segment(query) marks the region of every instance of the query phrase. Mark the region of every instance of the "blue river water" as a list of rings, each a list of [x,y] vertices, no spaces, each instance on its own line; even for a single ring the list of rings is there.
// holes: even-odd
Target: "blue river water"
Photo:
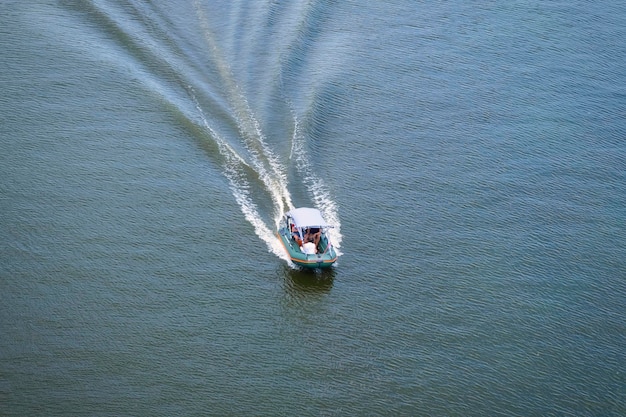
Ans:
[[[270,1],[6,0],[0,20],[0,416],[131,415],[344,416],[626,416],[626,44],[626,5],[617,1],[408,1],[370,2],[318,0]],[[341,256],[330,271],[301,271],[289,262],[274,233],[282,212],[298,206],[318,207],[334,227],[330,235]]]

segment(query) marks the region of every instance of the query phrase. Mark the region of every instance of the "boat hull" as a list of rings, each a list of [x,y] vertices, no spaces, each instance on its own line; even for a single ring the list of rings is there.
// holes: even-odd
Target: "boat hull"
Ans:
[[[277,236],[278,237],[293,263],[303,268],[315,269],[318,268],[327,268],[333,265],[337,258],[334,248],[330,245],[327,237],[323,233],[322,235],[318,249],[318,253],[312,254],[307,254],[302,251],[300,247],[292,237],[288,229],[283,227],[278,231]]]

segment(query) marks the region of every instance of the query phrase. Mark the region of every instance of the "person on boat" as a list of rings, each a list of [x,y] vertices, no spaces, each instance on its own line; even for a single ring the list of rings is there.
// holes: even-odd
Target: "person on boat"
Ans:
[[[312,242],[314,243],[316,248],[317,248],[321,237],[321,232],[320,228],[308,228],[306,232],[304,241],[307,242]]]
[[[298,246],[302,246],[302,242],[303,243],[301,239],[296,226],[294,225],[296,224],[292,224],[291,227],[292,236],[298,245]]]

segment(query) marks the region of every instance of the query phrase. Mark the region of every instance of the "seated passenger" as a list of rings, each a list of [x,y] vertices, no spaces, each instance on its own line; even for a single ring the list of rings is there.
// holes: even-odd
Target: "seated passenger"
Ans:
[[[302,240],[301,240],[297,229],[294,223],[291,226],[292,237],[296,242],[299,245],[297,246],[302,246]]]
[[[306,231],[304,242],[313,242],[317,248],[318,245],[321,237],[321,232],[320,228],[311,228]]]

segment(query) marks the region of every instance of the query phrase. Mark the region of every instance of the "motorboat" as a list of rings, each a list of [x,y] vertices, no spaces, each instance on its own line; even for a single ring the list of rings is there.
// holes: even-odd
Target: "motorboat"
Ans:
[[[327,232],[332,226],[326,223],[318,209],[302,207],[293,209],[285,213],[279,224],[277,234],[281,242],[293,263],[304,268],[326,268],[331,266],[337,259],[337,254],[331,242]]]

